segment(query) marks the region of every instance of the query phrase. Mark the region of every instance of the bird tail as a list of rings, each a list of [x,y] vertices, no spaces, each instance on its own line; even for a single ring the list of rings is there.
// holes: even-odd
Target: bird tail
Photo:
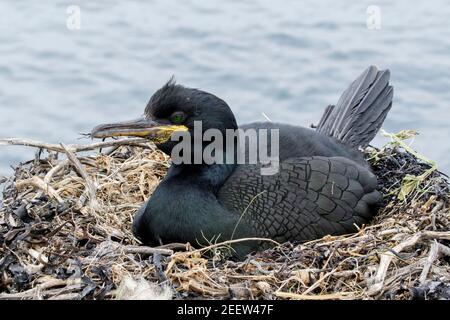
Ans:
[[[355,148],[367,146],[377,133],[381,127],[392,105],[393,91],[393,87],[389,85],[390,72],[388,69],[380,71],[374,66],[370,66],[344,91],[336,105],[329,105],[326,109],[317,127],[317,131],[323,134],[333,137],[342,142]]]

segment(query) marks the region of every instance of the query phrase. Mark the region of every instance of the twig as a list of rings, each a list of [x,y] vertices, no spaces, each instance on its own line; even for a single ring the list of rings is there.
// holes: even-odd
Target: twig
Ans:
[[[31,257],[32,257],[42,264],[48,264],[48,259],[43,253],[36,250],[32,248],[28,249],[28,251]]]
[[[187,244],[185,243],[170,243],[168,244],[167,244],[156,247],[156,249],[162,249],[179,250],[187,250]]]
[[[67,159],[60,162],[50,170],[49,170],[45,176],[43,181],[46,183],[50,183],[55,174],[56,174],[66,166],[69,164],[69,159],[68,161]]]
[[[80,144],[69,144],[65,145],[65,148],[70,151],[75,153],[80,152],[93,150],[101,148],[122,145],[135,145],[144,146],[148,144],[148,140],[141,138],[128,138],[126,139],[121,139],[89,144],[84,145]],[[5,139],[0,139],[0,146],[16,145],[33,147],[38,148],[44,149],[52,151],[64,153],[65,151],[60,144],[53,144],[29,139],[11,138]]]
[[[231,235],[231,239],[233,239],[236,231],[242,219],[246,213],[249,208],[256,199],[258,197],[264,193],[266,193],[266,190],[264,190],[253,197],[246,207],[243,212],[240,216],[233,230]]]
[[[189,289],[202,295],[208,295],[214,297],[225,297],[229,296],[229,292],[226,288],[218,289],[204,286],[193,279],[190,279],[188,285],[189,285]]]
[[[72,292],[74,293],[66,293],[54,296],[49,297],[48,300],[78,300],[81,298],[81,294],[76,292]]]
[[[39,279],[42,283],[38,285],[31,289],[22,292],[16,293],[11,294],[5,293],[0,294],[0,300],[23,299],[31,299],[36,297],[39,292],[47,290],[51,288],[58,287],[68,286],[73,285],[77,285],[81,283],[81,278],[73,279],[69,279],[65,280],[48,277],[44,277],[44,279]]]
[[[67,159],[60,162],[54,167],[50,170],[48,171],[44,178],[44,183],[49,184],[54,176],[56,174],[66,166],[69,164],[69,159],[68,161]],[[43,192],[44,191],[40,191],[36,197],[39,198],[42,196]]]
[[[156,254],[166,255],[170,256],[174,253],[173,250],[160,248],[156,248],[143,246],[137,246],[129,245],[124,247],[124,250],[126,253],[135,254],[149,255]]]
[[[274,292],[274,295],[280,298],[286,299],[307,300],[332,300],[351,299],[354,297],[352,292],[346,292],[329,294],[319,295],[311,295],[299,294],[284,292]]]
[[[40,292],[37,292],[37,299],[44,299],[44,297],[46,297],[50,300],[54,300],[52,298],[56,297],[56,301],[57,300],[59,299],[57,297],[61,296],[65,296],[65,298],[60,298],[63,299],[69,299],[68,295],[70,295],[74,293],[74,292],[78,292],[78,297],[74,298],[73,296],[71,299],[79,299],[81,289],[83,288],[83,285],[81,281],[79,281],[74,284],[69,284],[64,287],[58,288],[53,289]]]
[[[435,229],[436,231],[436,213],[440,210],[441,210],[444,205],[443,201],[441,201],[437,203],[432,210],[430,215],[431,219],[431,225],[434,231]]]
[[[395,256],[391,251],[387,251],[381,254],[380,264],[373,280],[373,285],[369,290],[367,294],[371,296],[378,294],[383,288],[384,281],[386,277],[387,271],[392,260]],[[412,246],[413,246],[421,239],[422,235],[421,233],[417,233],[403,242],[402,242],[393,248],[392,251],[399,253],[403,250]]]
[[[201,253],[201,252],[210,250],[214,248],[225,246],[236,243],[248,241],[263,241],[270,242],[278,246],[281,244],[271,239],[265,238],[242,238],[240,239],[230,240],[204,247],[196,250],[186,252],[178,253],[181,255],[191,255],[197,253]]]
[[[394,288],[398,289],[399,287],[399,282],[407,281],[407,279],[414,279],[415,274],[420,273],[422,268],[422,264],[419,260],[418,262],[411,264],[396,270],[393,276],[390,277],[385,280],[384,285],[383,291],[388,291],[393,289]]]
[[[19,189],[24,188],[30,185],[43,191],[49,196],[55,198],[58,202],[59,204],[63,204],[64,202],[63,200],[58,194],[49,184],[45,183],[42,179],[37,176],[33,176],[32,178],[16,182],[16,188]]]
[[[371,288],[368,290],[367,294],[370,296],[376,295],[383,290],[384,281],[390,264],[393,258],[396,256],[393,252],[399,253],[403,250],[413,246],[419,241],[424,238],[427,239],[441,239],[450,240],[450,232],[423,231],[413,235],[413,236],[402,242],[394,247],[391,251],[387,251],[381,254],[380,264],[373,280]]]
[[[98,202],[96,196],[96,186],[92,180],[87,173],[83,166],[79,160],[74,154],[74,153],[69,150],[62,144],[61,145],[69,160],[75,168],[76,170],[85,181],[89,196],[89,202],[91,210],[95,210],[99,208]]]
[[[337,269],[338,268],[334,268],[334,269],[327,273],[321,277],[311,286],[306,290],[303,293],[303,295],[307,295],[315,289],[326,279],[335,273],[336,273]]]
[[[450,256],[450,249],[449,247],[442,244],[438,243],[439,251],[442,254],[448,256]]]
[[[422,234],[425,238],[430,239],[435,239],[450,240],[450,231],[431,231],[425,230],[427,231],[423,231]]]
[[[431,245],[430,253],[426,259],[423,269],[419,278],[419,283],[424,284],[426,280],[428,274],[430,270],[432,265],[438,257],[439,255],[439,248],[438,244],[436,240],[434,240]]]

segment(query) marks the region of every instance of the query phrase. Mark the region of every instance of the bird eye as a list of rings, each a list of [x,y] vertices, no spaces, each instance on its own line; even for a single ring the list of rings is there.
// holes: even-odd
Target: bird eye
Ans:
[[[182,112],[176,112],[171,115],[170,120],[171,122],[177,124],[181,124],[185,119],[185,114]]]

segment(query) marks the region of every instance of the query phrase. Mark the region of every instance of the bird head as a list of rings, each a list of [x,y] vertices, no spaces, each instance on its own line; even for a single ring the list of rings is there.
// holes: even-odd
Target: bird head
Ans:
[[[230,108],[225,101],[212,94],[196,89],[185,87],[176,83],[172,78],[163,87],[156,91],[150,99],[147,105],[143,116],[134,120],[110,124],[103,124],[96,127],[92,130],[91,135],[94,138],[102,138],[122,136],[134,136],[146,138],[156,143],[157,147],[170,156],[173,147],[179,142],[170,140],[171,135],[177,131],[187,131],[193,134],[194,128],[194,122],[200,121],[203,132],[209,129],[219,129],[224,136],[226,129],[237,129],[236,120]]]

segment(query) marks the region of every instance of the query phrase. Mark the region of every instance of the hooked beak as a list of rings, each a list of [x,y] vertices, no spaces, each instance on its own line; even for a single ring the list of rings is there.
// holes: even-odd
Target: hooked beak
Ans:
[[[178,131],[188,131],[188,127],[181,125],[176,125],[160,123],[146,118],[140,118],[134,120],[110,124],[103,124],[95,127],[91,132],[91,138],[102,138],[124,136],[133,136],[146,138],[156,143],[163,143],[170,139],[173,132]]]

